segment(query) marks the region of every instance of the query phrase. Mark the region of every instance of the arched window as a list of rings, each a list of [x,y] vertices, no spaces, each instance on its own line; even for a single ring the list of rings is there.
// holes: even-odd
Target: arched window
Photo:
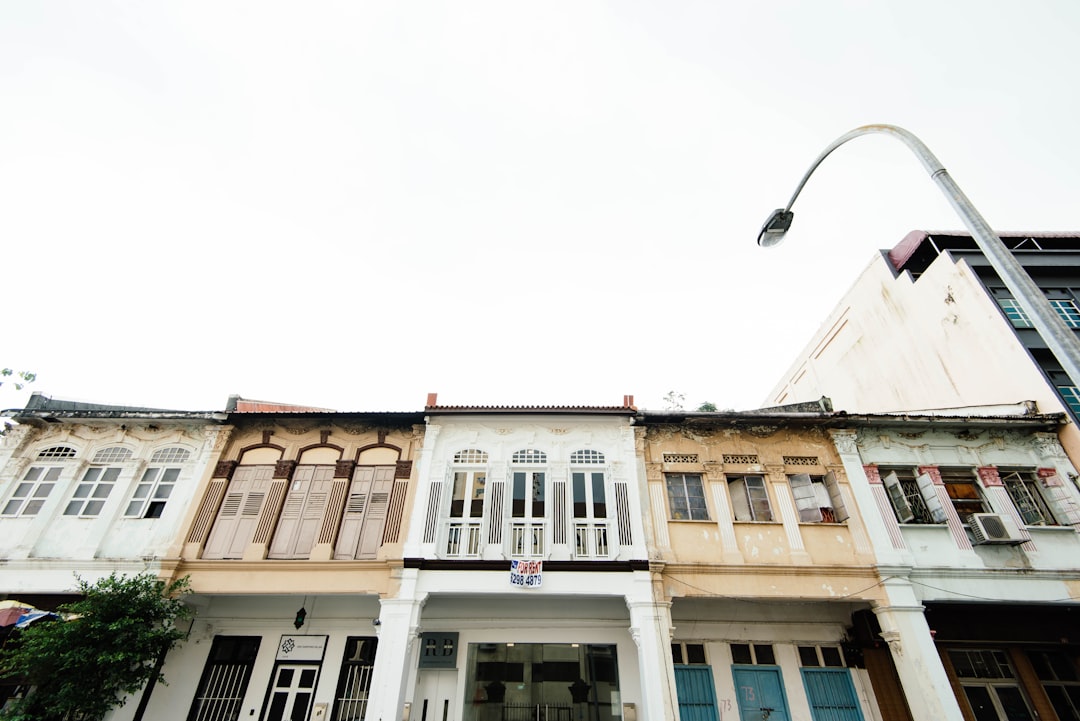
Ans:
[[[124,462],[130,460],[133,452],[129,449],[121,447],[110,447],[101,449],[95,454],[92,460],[93,463],[115,463]]]
[[[570,463],[575,465],[594,464],[605,464],[605,459],[604,454],[598,451],[589,449],[583,449],[572,452],[570,458]]]
[[[545,464],[547,461],[547,456],[545,452],[534,449],[522,449],[512,454],[512,464]]]
[[[37,457],[39,459],[60,459],[73,458],[77,455],[75,449],[67,446],[55,446],[42,450]]]
[[[152,454],[150,464],[146,469],[136,487],[125,512],[125,516],[139,518],[160,518],[171,495],[181,471],[177,465],[187,462],[192,454],[189,450],[178,447],[160,448]]]
[[[466,449],[455,453],[454,460],[454,464],[471,465],[485,464],[489,461],[487,452],[477,449]]]

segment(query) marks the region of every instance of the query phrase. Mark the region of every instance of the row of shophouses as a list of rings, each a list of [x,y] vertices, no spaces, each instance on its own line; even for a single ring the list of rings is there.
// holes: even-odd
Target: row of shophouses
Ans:
[[[418,412],[336,412],[232,399],[223,412],[187,412],[81,404],[34,396],[3,440],[0,459],[0,595],[46,609],[69,598],[76,573],[89,582],[115,571],[190,578],[194,616],[186,639],[164,661],[166,681],[131,698],[109,720],[486,721],[908,720],[922,721],[1080,719],[1080,500],[1076,467],[1058,442],[1065,415],[1042,413],[1030,403],[927,414],[847,414],[823,401],[748,412],[640,412],[629,395],[612,407],[441,407],[433,394]]]

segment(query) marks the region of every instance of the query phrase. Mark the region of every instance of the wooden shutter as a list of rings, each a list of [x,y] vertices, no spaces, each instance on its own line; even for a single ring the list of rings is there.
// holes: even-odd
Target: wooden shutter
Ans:
[[[335,558],[341,559],[364,558],[374,558],[381,543],[394,483],[395,466],[357,466],[346,502],[339,540],[335,552]]]
[[[808,474],[797,474],[789,477],[789,482],[799,515],[800,523],[821,522],[823,518],[814,491],[812,479]]]
[[[203,554],[203,558],[241,558],[247,546],[251,541],[272,480],[274,466],[242,466],[237,468],[217,515]]]
[[[368,502],[376,468],[372,466],[357,466],[355,470],[347,499],[335,554],[336,559],[353,559],[357,550],[364,517]]]
[[[896,513],[898,520],[902,523],[906,523],[914,520],[915,516],[906,497],[897,475],[895,472],[891,472],[881,480],[886,489],[890,501]]]
[[[371,491],[356,553],[356,558],[374,558],[381,543],[392,489],[394,481],[394,467],[377,467],[375,471],[371,487]]]
[[[943,523],[947,520],[947,515],[938,495],[937,490],[932,478],[929,473],[924,473],[916,479],[921,494],[931,514],[932,520],[936,523]]]
[[[846,521],[850,516],[846,509],[846,505],[843,499],[839,483],[834,472],[828,472],[824,477],[824,483],[828,492],[836,521],[841,522]]]
[[[276,532],[268,555],[272,558],[305,558],[309,556],[320,530],[333,482],[334,466],[324,465],[298,465],[295,470],[290,488],[283,505]]]

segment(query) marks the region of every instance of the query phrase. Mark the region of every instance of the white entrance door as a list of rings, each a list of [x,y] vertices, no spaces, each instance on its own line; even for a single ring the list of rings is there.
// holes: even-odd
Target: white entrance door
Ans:
[[[270,692],[270,701],[263,721],[307,721],[318,673],[318,667],[310,665],[281,665],[276,668]]]
[[[432,670],[428,669],[420,672],[417,682],[415,698],[412,707],[410,718],[419,721],[456,721],[459,717],[459,712],[455,702],[455,694],[457,683],[457,670]]]

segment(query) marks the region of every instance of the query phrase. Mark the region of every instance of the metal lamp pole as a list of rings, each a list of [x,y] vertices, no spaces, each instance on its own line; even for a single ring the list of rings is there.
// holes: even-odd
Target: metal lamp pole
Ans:
[[[1080,387],[1080,341],[1052,307],[1043,293],[964,194],[939,161],[922,141],[905,129],[893,125],[876,124],[859,127],[837,138],[821,153],[806,172],[785,208],[774,210],[759,233],[758,244],[763,247],[771,247],[781,242],[791,225],[793,218],[792,207],[809,178],[826,157],[843,144],[857,137],[873,133],[885,134],[903,141],[917,156],[962,220],[980,249],[1030,320],[1075,386]]]

